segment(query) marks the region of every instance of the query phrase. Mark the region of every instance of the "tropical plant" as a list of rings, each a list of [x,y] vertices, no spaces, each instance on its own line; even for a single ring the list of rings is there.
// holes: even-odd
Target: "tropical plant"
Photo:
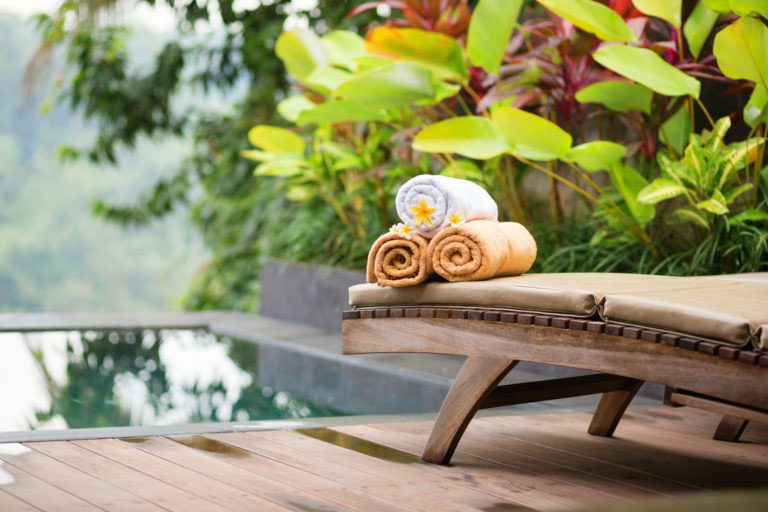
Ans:
[[[434,156],[427,168],[436,173],[469,170],[499,198],[506,217],[530,221],[521,177],[530,170],[542,172],[550,181],[550,219],[556,222],[564,218],[563,198],[556,185],[565,186],[573,196],[581,198],[598,222],[590,244],[637,245],[658,261],[675,246],[662,237],[659,226],[667,223],[667,208],[657,209],[649,193],[667,182],[669,169],[695,165],[689,161],[695,154],[705,176],[695,183],[687,182],[691,204],[675,211],[674,217],[698,218],[701,226],[724,203],[725,208],[747,192],[754,191],[752,206],[746,210],[740,202],[729,222],[762,222],[763,198],[758,177],[763,165],[764,138],[753,138],[725,148],[723,140],[730,126],[729,117],[712,127],[712,134],[694,135],[696,111],[715,125],[701,97],[701,78],[742,91],[751,88],[744,78],[758,82],[747,109],[756,127],[764,113],[761,105],[760,62],[732,67],[738,50],[755,50],[765,26],[755,18],[739,18],[717,34],[712,55],[704,47],[720,16],[701,1],[684,20],[681,3],[637,2],[633,11],[626,2],[610,2],[616,10],[594,1],[540,0],[551,13],[548,19],[530,19],[517,27],[516,19],[524,3],[481,0],[473,12],[464,46],[461,39],[396,23],[371,29],[363,42],[352,34],[336,32],[320,40],[310,32],[286,33],[278,40],[277,49],[289,72],[297,79],[301,93],[286,100],[278,109],[299,126],[336,127],[335,135],[345,137],[339,126],[356,126],[363,131],[385,125],[411,141],[414,150]],[[594,122],[595,103],[615,112],[640,136],[641,153],[627,152],[627,141],[594,140],[594,132],[611,133]],[[754,166],[750,185],[734,179],[747,157]],[[353,41],[343,59],[334,58],[334,40]],[[323,44],[331,57],[305,57]],[[258,169],[284,168],[286,161],[262,164]],[[743,24],[756,33],[742,38]],[[478,76],[484,77],[482,89],[474,86]],[[715,67],[715,58],[728,64]],[[654,180],[658,168],[664,175]],[[576,130],[581,140],[574,144]]]
[[[756,209],[760,205],[762,193],[753,200],[746,199],[737,204],[742,196],[755,188],[749,174],[755,175],[759,189],[762,169],[755,167],[750,174],[749,165],[755,163],[759,148],[766,142],[766,138],[756,137],[726,146],[722,141],[731,125],[730,118],[719,119],[713,129],[701,136],[694,134],[685,150],[685,156],[678,161],[665,152],[660,152],[658,159],[661,175],[638,193],[638,202],[645,204],[654,205],[680,197],[688,204],[673,211],[674,216],[691,223],[709,231],[713,222],[725,220],[732,223],[768,221],[768,211]]]

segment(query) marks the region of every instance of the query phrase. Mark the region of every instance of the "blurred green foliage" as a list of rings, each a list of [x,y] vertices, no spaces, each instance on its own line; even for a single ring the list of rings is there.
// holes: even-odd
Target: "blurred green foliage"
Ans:
[[[188,144],[178,140],[167,140],[154,144],[144,139],[137,153],[124,154],[116,169],[105,170],[85,161],[62,167],[53,151],[59,144],[92,139],[95,135],[94,127],[64,107],[54,107],[38,96],[25,98],[21,87],[26,63],[40,41],[33,28],[18,16],[0,12],[0,311],[127,311],[178,308],[178,303],[204,253],[197,237],[180,211],[146,229],[120,228],[93,217],[89,205],[96,196],[116,201],[129,199],[176,164],[176,155],[187,151]],[[137,55],[151,52],[163,42],[156,34],[141,32],[128,40],[131,53]],[[40,115],[37,107],[42,103],[47,109],[47,115]]]
[[[177,154],[178,166],[176,173],[158,181],[135,201],[121,204],[110,201],[97,202],[94,212],[103,217],[127,226],[141,226],[186,206],[212,257],[200,268],[183,303],[194,310],[215,308],[253,310],[257,307],[259,262],[263,243],[271,247],[285,246],[292,234],[271,221],[288,207],[284,198],[276,194],[269,180],[254,180],[252,166],[239,155],[248,146],[245,135],[254,124],[277,121],[274,105],[287,94],[288,81],[272,48],[288,17],[298,16],[317,28],[340,27],[366,22],[366,15],[349,21],[343,19],[355,1],[324,2],[308,12],[295,13],[290,1],[280,0],[235,10],[238,2],[222,0],[203,6],[184,0],[138,0],[147,4],[166,3],[178,14],[178,33],[144,66],[136,66],[125,46],[128,29],[121,24],[118,16],[111,16],[115,1],[74,0],[63,2],[55,12],[37,16],[36,22],[43,39],[38,54],[29,67],[34,71],[54,48],[63,47],[66,58],[55,90],[56,98],[97,125],[99,135],[89,144],[63,148],[63,155],[111,165],[143,139],[160,140],[182,134],[192,140],[191,155]],[[230,104],[213,108],[179,101],[188,90],[214,92]],[[320,245],[333,237],[333,223],[313,235],[313,243]],[[268,229],[278,238],[268,241],[261,236]]]

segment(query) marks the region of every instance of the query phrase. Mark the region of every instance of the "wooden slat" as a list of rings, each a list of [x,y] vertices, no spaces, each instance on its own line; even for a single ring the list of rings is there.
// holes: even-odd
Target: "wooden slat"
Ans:
[[[295,454],[291,457],[283,457],[278,453],[250,450],[241,441],[249,438],[243,434],[211,434],[204,436],[175,436],[170,439],[181,444],[199,446],[209,443],[226,445],[229,450],[243,450],[251,456],[230,456],[222,450],[214,449],[206,454],[254,474],[317,495],[325,497],[329,502],[356,510],[366,511],[373,507],[377,510],[392,512],[400,509],[397,505],[356,488],[354,482],[349,479],[349,473],[346,473],[346,480],[342,477],[336,478],[338,465],[331,461],[326,461],[325,471],[313,472],[294,466],[293,463],[299,455]]]
[[[56,511],[63,510],[77,512],[88,512],[102,510],[94,505],[76,496],[64,491],[34,475],[15,467],[4,465],[3,469],[14,478],[14,482],[3,486],[2,490],[33,507],[43,511]]]
[[[233,486],[206,478],[202,475],[142,451],[135,446],[136,441],[128,442],[116,439],[102,439],[98,440],[75,441],[75,444],[150,476],[154,479],[164,482],[184,490],[228,510],[236,511],[254,509],[269,511],[284,511],[289,509],[277,505],[257,496],[250,495]]]
[[[11,512],[39,512],[40,510],[12,495],[5,492],[0,487],[0,510]]]
[[[36,451],[43,453],[68,465],[77,470],[109,483],[172,512],[187,512],[191,510],[209,510],[217,512],[222,512],[226,510],[215,503],[183,490],[160,480],[69,442],[55,442],[37,442],[32,445]]]
[[[675,403],[695,407],[719,414],[740,417],[749,420],[768,424],[768,410],[764,411],[744,407],[698,396],[691,395],[681,392],[674,392],[670,394],[670,400]]]
[[[468,448],[460,447],[453,458],[453,464],[462,471],[466,479],[477,482],[484,488],[500,492],[506,490],[516,496],[520,505],[538,510],[573,508],[577,505],[608,503],[624,500],[626,495],[634,493],[625,488],[618,490],[616,486],[596,478],[587,478],[582,474],[575,478],[576,472],[529,458],[511,459],[502,464],[477,455],[474,442],[470,441]],[[337,427],[334,429],[379,442],[398,449],[418,453],[423,442],[424,436],[415,436],[400,432],[396,429],[384,430],[387,424],[369,426],[365,425]]]
[[[160,437],[148,439],[144,442],[136,444],[137,448],[175,464],[199,473],[217,481],[226,483],[252,495],[259,496],[287,508],[295,508],[297,504],[308,510],[322,510],[327,509],[329,494],[319,495],[304,490],[305,483],[298,478],[290,485],[257,474],[249,469],[263,462],[264,458],[242,449],[198,436],[191,436],[191,438],[181,438],[177,441]],[[349,507],[337,502],[333,510],[363,510],[358,507]],[[251,458],[251,464],[246,466],[231,463],[244,458]],[[346,489],[337,489],[338,494]]]
[[[570,321],[568,330],[536,326],[519,323],[514,324],[432,319],[391,319],[368,321],[362,320],[346,321],[342,343],[344,353],[353,354],[376,352],[425,352],[510,358],[518,360],[559,365],[624,376],[644,381],[655,382],[755,407],[768,402],[768,380],[763,368],[657,343],[660,334],[655,331],[641,335],[653,342],[614,337],[608,343],[603,334],[573,330],[578,321]],[[527,322],[526,318],[533,322],[533,315],[518,314],[518,322]],[[678,344],[682,347],[687,339],[681,338]]]
[[[457,511],[466,509],[467,503],[480,507],[506,501],[501,497],[472,489],[471,482],[464,486],[461,480],[445,480],[445,467],[423,464],[407,464],[391,462],[319,441],[309,437],[286,431],[273,431],[248,434],[213,434],[204,436],[223,441],[312,474],[350,485],[380,499],[386,500],[404,509],[428,512],[435,510]]]
[[[508,436],[498,437],[499,428],[485,418],[480,418],[469,427],[465,442],[458,452],[466,452],[510,467],[510,470],[515,477],[517,471],[524,472],[537,471],[541,473],[542,485],[554,478],[567,478],[569,482],[590,489],[628,497],[636,497],[644,495],[680,493],[701,490],[697,487],[665,479],[642,471],[603,462],[592,457],[589,452],[580,454],[571,453],[554,447],[528,443]],[[376,438],[383,442],[394,435],[401,437],[408,436],[415,445],[419,445],[426,432],[416,423],[407,425],[378,424],[367,427],[387,433]],[[368,437],[364,430],[353,427],[358,434]],[[347,427],[338,427],[344,431]]]
[[[542,381],[521,383],[499,386],[494,389],[486,400],[481,404],[479,408],[489,408],[545,401],[601,393],[625,388],[632,379],[606,374],[590,375],[571,377]]]
[[[13,467],[18,468],[41,479],[58,488],[82,499],[97,507],[112,511],[134,511],[138,508],[149,511],[159,511],[163,509],[149,502],[118,487],[91,476],[42,453],[34,451],[34,444],[30,443],[26,452],[10,455],[0,452],[0,458],[8,464],[4,467]]]
[[[590,456],[608,463],[629,467],[661,477],[710,489],[760,485],[768,480],[768,446],[750,446],[713,441],[710,436],[715,424],[711,422],[703,433],[691,432],[694,423],[655,418],[636,412],[625,417],[622,424],[621,435],[612,439],[584,436],[583,431],[591,418],[587,413],[576,413],[565,415],[545,415],[521,417],[486,418],[497,426],[496,432],[502,439],[507,436],[573,453]],[[672,414],[664,415],[682,417],[675,410],[670,410]],[[666,427],[674,423],[676,431]]]
[[[464,309],[452,307],[440,308],[412,308],[404,310],[400,308],[390,308],[376,309],[373,313],[362,310],[343,311],[342,320],[381,318],[429,318],[502,322],[523,324],[591,332],[642,340],[693,351],[698,351],[711,355],[718,355],[723,358],[768,366],[768,355],[762,363],[759,362],[760,354],[752,351],[746,351],[739,347],[733,347],[718,342],[699,340],[653,329],[640,328],[594,320],[571,318],[542,313],[520,313],[479,309]],[[741,352],[747,353],[742,357]]]

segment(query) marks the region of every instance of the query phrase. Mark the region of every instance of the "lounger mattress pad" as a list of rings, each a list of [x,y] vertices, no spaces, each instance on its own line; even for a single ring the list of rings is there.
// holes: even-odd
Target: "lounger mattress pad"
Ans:
[[[407,288],[391,288],[368,284],[356,285],[349,289],[350,305],[355,308],[421,305],[500,309],[557,314],[585,318],[593,317],[616,323],[657,329],[737,346],[752,344],[759,350],[768,350],[768,273],[697,277],[680,277],[611,273],[557,273],[551,274],[535,274],[464,283],[431,282]]]

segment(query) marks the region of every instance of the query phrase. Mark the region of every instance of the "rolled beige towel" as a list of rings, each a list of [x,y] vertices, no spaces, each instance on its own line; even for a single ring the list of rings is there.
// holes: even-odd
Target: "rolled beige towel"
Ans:
[[[447,280],[453,282],[482,280],[502,276],[518,275],[530,270],[536,257],[537,247],[534,239],[527,229],[518,223],[477,220],[444,229],[431,240],[429,246],[429,259],[435,272]]]
[[[426,280],[432,272],[431,265],[427,257],[428,251],[428,240],[419,235],[411,234],[407,238],[400,234],[390,232],[379,237],[374,243],[369,251],[366,271],[368,283],[377,283],[382,286],[401,287],[416,285]]]

